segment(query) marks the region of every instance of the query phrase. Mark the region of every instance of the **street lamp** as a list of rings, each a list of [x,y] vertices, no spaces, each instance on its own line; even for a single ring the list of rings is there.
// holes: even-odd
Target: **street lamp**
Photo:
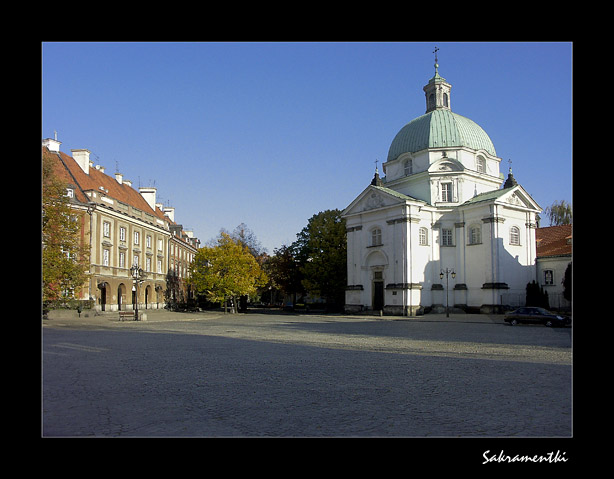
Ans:
[[[137,265],[136,261],[133,266],[129,269],[134,282],[132,290],[135,292],[135,315],[134,320],[138,322],[138,284],[143,282],[146,276],[146,274],[144,270]]]
[[[445,271],[441,269],[440,275],[440,279],[443,279],[445,272],[446,280],[446,317],[449,317],[449,310],[448,293],[449,285],[448,281],[448,277],[451,273],[452,278],[454,279],[456,275],[456,274],[453,270],[446,268]]]

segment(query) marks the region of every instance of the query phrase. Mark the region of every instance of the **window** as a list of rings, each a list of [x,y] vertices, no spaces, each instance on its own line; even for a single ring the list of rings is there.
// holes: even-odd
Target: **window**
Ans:
[[[509,241],[511,245],[520,245],[520,231],[518,227],[514,226],[513,225],[510,229],[510,237]]]
[[[371,246],[375,246],[382,245],[382,236],[381,229],[377,228],[376,228],[372,230],[371,235]]]
[[[110,237],[110,223],[105,221],[103,223],[103,236],[106,237]]]
[[[109,250],[107,249],[103,249],[103,265],[105,266],[109,266]]]
[[[137,245],[139,244],[139,233],[140,232],[136,231],[134,233],[134,244]]]
[[[413,160],[411,159],[407,159],[404,163],[404,173],[407,177],[407,175],[411,175],[413,172]]]
[[[158,251],[162,251],[163,249],[163,241],[162,239],[158,239]]]
[[[139,257],[138,255],[134,255],[133,258],[133,265],[137,265],[138,267],[139,263]]]
[[[70,198],[74,198],[74,189],[70,188],[67,188],[67,196]]]
[[[120,235],[120,241],[125,241],[126,239],[126,228],[124,227],[120,227],[119,231]]]
[[[162,262],[161,260],[157,260],[157,271],[158,273],[162,273]]]
[[[469,244],[472,245],[479,244],[482,242],[481,239],[481,226],[479,225],[474,225],[469,228]]]
[[[151,271],[151,258],[147,257],[146,260],[146,271]]]
[[[453,239],[452,233],[452,229],[450,229],[442,228],[441,233],[441,246],[453,246],[452,237]]]
[[[124,268],[125,266],[125,254],[124,252],[120,252],[119,255],[119,266],[120,268]]]
[[[476,160],[476,168],[478,172],[482,173],[486,173],[486,163],[484,158],[480,156],[478,156]]]
[[[544,284],[546,285],[550,285],[554,284],[553,279],[553,271],[551,270],[544,270]]]
[[[420,228],[419,229],[419,245],[428,245],[428,232],[426,228],[422,227]]]
[[[452,183],[442,183],[441,186],[441,190],[442,196],[441,200],[444,202],[452,202]]]
[[[150,235],[147,235],[146,238],[146,247],[151,249],[152,239]]]
[[[443,99],[444,107],[448,107],[449,106],[448,101],[448,97],[447,93],[444,93],[443,95]]]

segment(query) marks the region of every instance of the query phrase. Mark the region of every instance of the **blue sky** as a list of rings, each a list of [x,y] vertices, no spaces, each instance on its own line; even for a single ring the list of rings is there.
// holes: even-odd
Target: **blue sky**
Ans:
[[[156,186],[159,202],[175,207],[175,220],[205,242],[216,236],[222,227],[230,230],[245,222],[269,251],[293,241],[312,215],[327,209],[344,208],[371,182],[375,160],[385,161],[392,138],[407,123],[425,112],[423,87],[434,74],[434,46],[439,46],[439,72],[451,85],[451,110],[475,121],[489,134],[502,161],[501,169],[506,175],[510,158],[515,178],[544,209],[557,200],[572,201],[572,43],[450,43],[433,41],[426,43],[383,42],[245,43],[42,43],[42,138],[52,138],[56,129],[62,150],[70,155],[70,149],[87,148],[111,176],[117,169],[136,186]]]

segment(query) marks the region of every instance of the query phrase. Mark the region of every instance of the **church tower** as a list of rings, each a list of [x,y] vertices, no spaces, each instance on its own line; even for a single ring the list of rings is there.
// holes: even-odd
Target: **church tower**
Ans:
[[[426,113],[439,109],[445,109],[450,110],[450,96],[451,84],[447,83],[445,79],[439,75],[438,71],[437,54],[438,48],[436,47],[434,52],[435,54],[435,75],[430,79],[428,84],[423,87],[426,99]]]

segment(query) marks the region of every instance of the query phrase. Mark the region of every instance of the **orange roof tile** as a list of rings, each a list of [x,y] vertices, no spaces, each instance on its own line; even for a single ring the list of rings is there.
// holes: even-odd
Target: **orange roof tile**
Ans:
[[[537,257],[541,257],[563,255],[570,255],[572,252],[572,224],[568,225],[564,225],[539,228],[536,229],[536,249]]]
[[[43,147],[43,155],[47,156],[55,160],[56,168],[56,172],[60,178],[70,184],[76,184],[78,191],[75,191],[75,197],[82,202],[87,202],[91,200],[82,192],[93,190],[99,192],[102,186],[105,190],[105,194],[113,198],[145,212],[153,215],[165,221],[170,221],[157,206],[154,211],[149,205],[139,192],[126,184],[119,184],[116,179],[94,168],[89,168],[89,174],[86,174],[72,157],[62,152],[56,153],[50,152],[47,147]]]

